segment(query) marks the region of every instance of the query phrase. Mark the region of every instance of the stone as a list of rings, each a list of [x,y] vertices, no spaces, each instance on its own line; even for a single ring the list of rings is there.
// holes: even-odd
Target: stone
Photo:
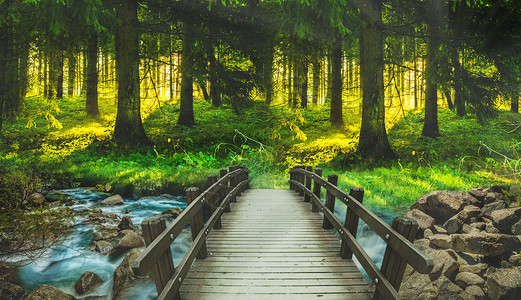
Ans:
[[[98,241],[103,239],[103,237],[101,233],[99,232],[94,232],[92,236],[92,241]]]
[[[480,188],[474,188],[468,191],[470,195],[477,199],[478,201],[483,202],[485,197],[487,194],[488,193],[482,190],[484,189]]]
[[[486,283],[486,289],[490,298],[493,300],[503,299],[502,300],[506,299],[511,300],[518,299],[521,294],[521,267],[514,268],[504,268],[493,270],[487,273],[488,275]]]
[[[113,245],[109,242],[102,240],[94,242],[94,251],[98,252],[102,254],[106,254],[110,253],[113,248]]]
[[[456,233],[460,231],[462,227],[463,223],[458,216],[459,215],[454,215],[454,216],[448,219],[443,225],[443,226],[447,231],[450,234]]]
[[[34,205],[38,206],[43,204],[44,202],[45,204],[45,197],[41,194],[36,192],[34,193],[33,193],[27,197],[27,201],[30,205]]]
[[[474,285],[478,286],[482,288],[484,287],[485,281],[483,278],[476,274],[469,272],[461,272],[456,275],[455,282],[458,286],[464,289],[469,286]]]
[[[482,209],[481,210],[483,215],[487,217],[491,217],[490,216],[493,211],[504,209],[507,207],[507,203],[503,201],[496,201],[498,202],[494,202],[484,205]]]
[[[424,234],[424,238],[427,238],[433,235],[434,234],[431,229],[427,228],[428,229],[425,229],[423,236]]]
[[[49,203],[49,207],[52,208],[58,207],[62,205],[62,202],[60,201],[56,201]]]
[[[487,194],[484,199],[484,204],[488,204],[496,201],[497,200],[496,193],[492,192],[491,192],[487,193]]]
[[[31,292],[31,294],[24,300],[75,300],[77,299],[73,296],[64,292],[57,288],[53,286],[43,284],[39,286]]]
[[[479,230],[484,230],[486,227],[486,223],[484,222],[474,222],[469,225]]]
[[[91,208],[91,213],[101,214],[102,212],[103,211],[99,208],[93,208],[92,210]]]
[[[432,217],[418,209],[412,209],[405,214],[405,216],[416,220],[418,223],[419,229],[424,230],[430,228],[434,225],[435,221]]]
[[[132,262],[138,257],[141,252],[137,249],[133,249],[126,254],[123,260],[117,268],[115,269],[113,279],[113,300],[119,294],[124,287],[125,283],[129,280],[135,277],[131,267]]]
[[[23,299],[25,292],[23,288],[17,285],[4,281],[0,281],[0,299],[11,300],[16,300]]]
[[[486,223],[485,231],[488,233],[495,234],[499,233],[501,231],[495,227],[494,226],[492,223],[493,222],[488,222],[490,223]]]
[[[493,223],[494,227],[498,228],[501,233],[511,233],[511,229],[513,225],[520,221],[521,208],[508,208],[506,209],[496,210],[491,213],[490,217]]]
[[[505,253],[506,251],[504,245],[500,243],[492,242],[493,243],[488,242],[484,242],[482,243],[483,251],[483,255],[490,257],[494,257],[499,256]]]
[[[83,295],[90,292],[91,291],[97,286],[103,282],[103,280],[95,273],[88,271],[84,273],[83,273],[78,280],[74,286],[75,291],[79,295]]]
[[[105,199],[100,202],[103,205],[108,206],[123,205],[124,203],[123,198],[118,194],[116,194]]]
[[[469,234],[475,234],[480,232],[480,230],[472,226],[467,224],[463,224],[461,231],[462,233]]]
[[[475,274],[482,277],[485,273],[488,267],[488,265],[483,263],[479,263],[475,264],[460,264],[459,272],[467,272]]]
[[[471,219],[479,217],[481,213],[481,212],[480,208],[474,205],[468,205],[464,207],[462,211],[460,211],[457,215],[462,222],[465,223],[470,223]]]
[[[113,259],[119,257],[124,253],[133,248],[137,248],[144,247],[145,245],[142,239],[138,234],[134,232],[130,232],[121,238],[118,243],[111,251],[109,255],[110,258]]]
[[[172,218],[174,219],[178,217],[183,211],[184,210],[176,206],[176,208],[164,210],[162,213],[163,216],[168,218]]]
[[[124,229],[136,230],[137,228],[133,223],[130,217],[128,216],[123,216],[118,226],[119,230],[126,230]]]
[[[436,225],[434,225],[433,230],[434,233],[444,234],[448,234],[447,230],[440,226]]]
[[[511,251],[518,251],[521,247],[521,240],[516,236],[501,234],[452,234],[452,248],[454,251],[478,254],[492,257],[501,255],[506,252]]]
[[[474,285],[472,285],[465,288],[465,289],[460,295],[460,299],[463,300],[486,300],[487,298],[482,288],[478,286]]]
[[[459,191],[435,191],[421,197],[411,208],[414,209],[418,209],[429,215],[435,219],[437,223],[441,224],[443,223],[463,209],[466,204],[475,203],[477,200],[468,193]]]
[[[510,256],[508,260],[509,263],[514,266],[520,266],[521,264],[521,255],[519,254],[515,254],[511,256]]]
[[[434,261],[434,265],[433,269],[429,275],[429,278],[433,281],[437,279],[441,276],[444,276],[451,280],[455,277],[457,273],[459,268],[459,264],[456,259],[455,259],[448,253],[444,251],[440,250],[436,250],[432,249],[432,251],[426,251],[426,254],[430,256]]]
[[[138,233],[133,230],[129,229],[123,229],[125,230],[122,230],[119,232],[119,236],[123,237],[124,236],[132,232]]]
[[[512,234],[517,235],[521,235],[521,220],[520,220],[513,225],[512,226],[511,230]]]
[[[428,274],[421,274],[415,271],[408,265],[406,268],[405,275],[400,287],[399,294],[403,299],[436,299],[438,294],[437,289],[431,281]]]
[[[434,235],[427,237],[426,237],[430,242],[431,243],[436,246],[443,249],[447,249],[452,247],[452,239],[450,235],[440,234],[434,234]]]
[[[463,292],[463,289],[461,288],[445,277],[440,277],[439,279],[433,282],[435,286],[436,286],[438,291],[438,295],[437,300],[450,300],[457,299],[458,295]]]

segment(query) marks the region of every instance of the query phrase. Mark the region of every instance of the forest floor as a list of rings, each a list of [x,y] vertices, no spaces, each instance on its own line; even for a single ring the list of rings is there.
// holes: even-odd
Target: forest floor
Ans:
[[[521,115],[505,112],[481,125],[473,116],[459,117],[450,110],[440,110],[439,115],[441,137],[436,139],[422,137],[423,113],[420,109],[407,111],[403,114],[387,114],[389,142],[400,159],[393,161],[363,161],[356,151],[361,116],[357,107],[344,109],[345,126],[341,129],[332,129],[329,124],[329,107],[325,105],[293,110],[283,106],[268,107],[258,101],[238,115],[229,107],[214,108],[204,101],[196,101],[194,110],[197,125],[192,127],[176,126],[179,102],[163,102],[160,106],[143,104],[143,119],[145,130],[155,146],[151,148],[121,149],[114,144],[112,135],[116,113],[114,98],[100,99],[101,117],[87,118],[84,111],[84,100],[76,97],[54,102],[36,98],[28,99],[19,116],[5,123],[0,142],[0,174],[41,177],[43,182],[50,179],[58,186],[110,184],[121,194],[166,193],[181,194],[184,188],[192,185],[203,186],[207,175],[231,164],[245,165],[251,170],[252,186],[262,188],[286,188],[289,168],[301,164],[324,168],[324,177],[333,172],[339,175],[339,186],[346,189],[352,186],[360,186],[366,190],[364,204],[371,206],[382,206],[400,210],[406,208],[425,193],[436,189],[463,190],[481,186],[518,184],[521,173]]]

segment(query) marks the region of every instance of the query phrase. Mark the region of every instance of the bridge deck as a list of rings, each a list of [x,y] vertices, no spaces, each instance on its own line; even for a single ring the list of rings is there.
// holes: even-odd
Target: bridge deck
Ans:
[[[329,299],[369,299],[372,295],[368,290],[368,286],[353,261],[342,259],[339,255],[340,242],[331,230],[322,230],[322,219],[320,214],[310,212],[310,204],[302,201],[302,197],[290,190],[272,190],[255,189],[245,191],[232,206],[232,212],[223,215],[222,229],[212,231],[207,241],[208,257],[203,260],[196,260],[180,288],[182,299],[295,299],[299,300],[316,298]]]

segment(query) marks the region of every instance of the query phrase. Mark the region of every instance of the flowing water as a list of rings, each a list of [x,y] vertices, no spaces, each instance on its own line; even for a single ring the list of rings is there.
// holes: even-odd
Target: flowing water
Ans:
[[[95,225],[84,222],[86,217],[76,217],[74,231],[61,245],[50,250],[35,262],[28,262],[19,269],[19,277],[23,283],[25,289],[28,293],[41,284],[47,284],[55,286],[68,293],[75,295],[73,286],[81,275],[86,271],[90,271],[99,275],[105,282],[93,292],[86,297],[76,296],[80,299],[84,298],[93,299],[111,299],[113,273],[124,257],[114,260],[109,259],[107,255],[103,255],[90,250],[90,244]],[[122,216],[126,215],[130,217],[135,225],[139,226],[143,220],[151,216],[159,215],[164,210],[177,207],[186,208],[186,200],[181,197],[147,197],[137,200],[124,199],[125,205],[110,207],[100,206],[97,201],[106,198],[91,189],[76,188],[61,191],[77,199],[77,204],[73,205],[72,209],[82,211],[98,207],[105,213],[112,213]],[[380,267],[385,249],[386,243],[370,229],[364,222],[360,221],[356,238],[378,267]],[[158,296],[153,281],[149,278],[134,281],[131,285],[120,293],[117,299],[154,299]],[[178,265],[190,246],[192,240],[189,230],[184,230],[173,243],[171,247],[175,265]],[[388,210],[381,209],[373,212],[389,224],[398,213]],[[336,205],[335,214],[342,221],[345,217],[345,205]],[[361,268],[360,264],[354,259],[357,266]],[[363,275],[368,279],[366,273],[362,270]]]

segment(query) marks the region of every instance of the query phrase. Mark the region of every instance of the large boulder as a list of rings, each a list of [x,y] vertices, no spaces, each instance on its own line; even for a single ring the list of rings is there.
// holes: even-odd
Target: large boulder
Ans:
[[[463,300],[486,300],[487,298],[483,290],[483,289],[478,286],[472,285],[473,286],[468,286],[460,295],[460,299]]]
[[[486,284],[486,288],[488,292],[489,297],[493,300],[501,299],[504,300],[511,300],[520,299],[521,291],[521,267],[514,268],[502,268],[491,272],[487,272],[488,275]]]
[[[75,291],[79,295],[83,295],[90,292],[91,291],[97,286],[103,282],[103,280],[95,273],[88,271],[84,273],[83,273],[78,280],[74,286]]]
[[[427,239],[434,245],[440,248],[444,249],[448,249],[452,247],[452,239],[450,235],[442,234],[433,234],[435,235],[428,236]]]
[[[464,290],[445,277],[440,277],[439,279],[433,282],[434,284],[437,288],[438,295],[437,300],[450,300],[457,299],[459,295]]]
[[[113,259],[119,257],[123,254],[129,250],[133,248],[137,248],[144,247],[145,245],[142,239],[137,233],[133,232],[130,232],[126,234],[126,235],[122,237],[118,243],[111,251],[109,257]]]
[[[454,251],[478,254],[491,257],[498,256],[511,251],[518,251],[521,247],[521,240],[516,236],[501,234],[452,234],[452,248]]]
[[[11,300],[15,300],[22,299],[25,292],[23,288],[17,285],[4,281],[0,281],[0,299]]]
[[[101,241],[97,241],[93,243],[93,245],[94,251],[98,252],[102,254],[108,254],[112,251],[113,247],[113,246],[110,242],[102,240]]]
[[[415,271],[408,265],[407,265],[404,277],[400,287],[399,294],[403,299],[437,299],[437,288],[431,281],[428,274],[421,274]]]
[[[32,292],[26,299],[27,300],[75,300],[77,299],[73,296],[64,292],[57,288],[53,286],[47,285],[44,284],[39,286],[34,290]]]
[[[119,224],[118,225],[119,230],[124,230],[128,229],[132,230],[136,230],[137,228],[133,223],[130,217],[128,216],[123,216]]]
[[[485,283],[484,279],[478,275],[470,272],[461,272],[456,275],[455,281],[457,285],[463,289],[465,289],[469,286],[475,285],[480,287],[483,288]]]
[[[99,202],[103,205],[108,206],[123,205],[124,203],[123,198],[118,194],[111,196]]]
[[[477,203],[477,200],[468,193],[459,191],[435,191],[421,197],[411,208],[414,209],[418,209],[429,215],[435,219],[437,223],[442,224],[462,210],[465,205]]]
[[[490,217],[492,212],[496,211],[497,210],[505,209],[508,206],[506,202],[504,201],[498,201],[496,202],[492,202],[485,205],[483,207],[481,210],[483,215],[486,217]]]
[[[447,231],[450,234],[456,233],[460,231],[463,225],[463,223],[458,216],[459,215],[454,215],[446,221],[443,225],[443,226]]]
[[[172,218],[174,219],[178,217],[183,211],[183,209],[178,207],[176,207],[176,208],[164,210],[162,213],[162,216],[168,218]]]
[[[434,225],[435,221],[434,218],[433,218],[420,210],[417,209],[413,209],[408,212],[404,215],[407,217],[414,219],[418,222],[419,229],[424,230],[430,228]]]
[[[511,233],[511,229],[513,225],[520,221],[521,208],[508,208],[494,211],[489,215],[495,227],[498,228],[501,233]]]
[[[520,220],[514,224],[511,229],[512,233],[513,234],[517,235],[521,235],[521,220]]]
[[[135,277],[131,267],[132,262],[139,256],[141,252],[137,249],[133,249],[126,254],[123,260],[117,268],[115,269],[113,279],[113,298],[115,298],[121,291],[124,287],[125,283]]]

